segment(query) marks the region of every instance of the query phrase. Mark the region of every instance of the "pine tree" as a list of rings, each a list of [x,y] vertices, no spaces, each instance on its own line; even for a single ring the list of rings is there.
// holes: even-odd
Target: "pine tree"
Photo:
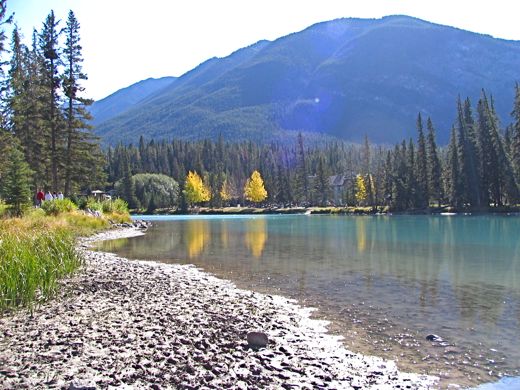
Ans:
[[[446,167],[446,177],[448,200],[451,205],[457,208],[461,207],[463,203],[462,187],[459,175],[460,174],[459,163],[459,155],[455,128],[452,128],[450,143],[448,147]]]
[[[99,150],[98,141],[91,132],[91,126],[86,122],[92,118],[86,109],[93,101],[80,96],[84,89],[80,83],[88,78],[82,71],[82,60],[79,30],[80,26],[73,12],[69,11],[67,22],[64,31],[66,38],[64,52],[65,72],[63,76],[63,87],[66,100],[65,118],[66,122],[66,139],[64,163],[65,178],[64,191],[66,196],[71,194],[74,183],[81,186],[100,178],[99,172],[93,171],[88,168],[102,165],[102,156]],[[96,177],[91,177],[93,172]]]
[[[58,30],[59,22],[55,17],[54,13],[52,10],[44,22],[42,30],[39,36],[39,45],[44,58],[43,67],[43,72],[45,80],[46,91],[45,102],[45,108],[43,112],[46,127],[49,129],[50,141],[50,163],[51,185],[53,191],[58,191],[59,183],[60,156],[62,152],[63,131],[62,126],[62,121],[60,109],[61,103],[59,97],[60,77],[59,72],[59,68],[62,64],[61,54],[59,48],[59,41],[60,31]]]
[[[307,202],[309,198],[309,188],[308,175],[307,164],[302,134],[299,132],[297,140],[297,163],[296,182],[297,200],[301,202]]]
[[[247,181],[244,188],[244,197],[249,201],[257,203],[264,201],[267,197],[267,191],[265,190],[263,180],[259,172],[255,170]]]
[[[428,192],[432,200],[436,201],[438,206],[440,207],[443,196],[442,175],[441,165],[437,151],[435,132],[433,124],[430,118],[428,118],[427,123],[428,132],[427,141],[427,156],[428,178]]]
[[[429,204],[428,177],[426,145],[423,129],[421,114],[419,113],[417,120],[418,140],[418,146],[416,160],[415,173],[417,185],[416,200],[417,198],[417,207],[421,209],[427,208]]]
[[[383,189],[382,187],[383,197],[383,202],[386,206],[390,206],[392,198],[393,178],[392,174],[393,170],[392,165],[392,154],[389,149],[386,154],[386,158],[383,167],[383,174],[382,181]]]
[[[406,190],[408,197],[407,208],[414,209],[418,207],[417,181],[415,173],[416,162],[415,153],[414,142],[410,138],[409,143],[407,150],[407,162],[406,169],[407,173],[406,186]]]
[[[520,186],[520,87],[518,83],[516,83],[515,88],[515,97],[512,114],[514,120],[513,125],[511,139],[511,160],[517,185]]]
[[[365,136],[364,143],[362,151],[362,173],[364,176],[364,180],[367,184],[372,182],[371,171],[371,164],[370,145],[367,134]],[[369,205],[373,206],[375,202],[375,193],[373,185],[366,185],[367,196],[367,200]]]
[[[495,181],[498,177],[498,190],[495,194],[496,199],[494,203],[500,206],[504,204],[504,201],[514,204],[518,198],[518,188],[514,179],[513,169],[510,161],[507,156],[501,134],[498,116],[495,110],[493,96],[491,96],[490,101],[486,106],[488,113],[491,134],[491,138],[497,161],[497,165],[495,169]],[[484,102],[488,102],[486,98]]]
[[[315,197],[317,204],[321,206],[325,206],[327,201],[329,197],[329,182],[328,177],[324,163],[324,159],[321,155],[318,160],[318,163],[316,172],[316,176],[314,186],[314,191],[316,195]]]
[[[7,63],[3,59],[3,53],[6,51],[4,46],[4,42],[6,38],[5,31],[4,29],[6,25],[12,23],[13,15],[8,16],[7,11],[7,7],[6,0],[0,0],[0,101],[4,100],[4,92],[6,89],[4,73],[4,67]],[[0,129],[5,129],[6,125],[6,119],[3,112],[0,111]]]
[[[139,207],[138,202],[136,196],[135,184],[133,179],[129,161],[128,159],[128,155],[125,151],[122,154],[122,192],[121,197],[127,202],[130,209],[134,209]]]
[[[26,159],[34,173],[33,186],[38,187],[47,186],[49,182],[46,181],[48,140],[46,136],[46,130],[43,125],[43,104],[44,98],[43,94],[41,69],[43,60],[38,51],[36,34],[33,35],[33,44],[31,52],[22,42],[22,37],[15,25],[12,36],[11,50],[12,54],[9,66],[7,89],[6,106],[8,114],[8,126],[10,130],[16,137],[20,143]]]
[[[404,210],[408,208],[409,195],[407,191],[407,177],[408,173],[407,166],[407,152],[406,143],[403,141],[400,148],[397,144],[393,152],[392,172],[392,189],[390,206],[394,210]]]
[[[21,216],[23,210],[31,201],[31,192],[30,185],[32,172],[25,160],[23,153],[18,148],[14,147],[10,151],[4,180],[2,180],[2,197],[6,200],[7,204],[11,205],[13,212],[16,216]]]

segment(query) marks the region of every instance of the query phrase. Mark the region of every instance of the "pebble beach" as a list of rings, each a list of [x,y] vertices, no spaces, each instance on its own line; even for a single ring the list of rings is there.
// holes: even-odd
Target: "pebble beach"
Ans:
[[[259,389],[438,389],[437,377],[400,372],[394,362],[352,352],[346,349],[339,337],[327,333],[327,322],[311,318],[312,310],[284,297],[241,290],[229,281],[219,279],[192,266],[130,260],[90,249],[92,242],[144,234],[139,228],[113,229],[80,241],[78,247],[85,259],[85,264],[75,276],[63,281],[58,297],[31,309],[7,313],[0,317],[0,389],[24,388],[91,389],[120,388],[145,389]],[[259,347],[247,342],[252,331],[267,335],[267,345]]]

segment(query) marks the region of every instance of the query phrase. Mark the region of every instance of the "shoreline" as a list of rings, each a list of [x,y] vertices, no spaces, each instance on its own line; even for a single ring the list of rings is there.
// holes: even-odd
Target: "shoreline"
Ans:
[[[429,216],[469,216],[492,215],[520,216],[520,209],[516,207],[508,207],[500,209],[478,210],[455,210],[451,208],[434,208],[426,210],[391,211],[381,206],[373,207],[315,207],[267,208],[243,207],[211,208],[202,207],[183,212],[176,210],[170,210],[164,209],[156,210],[153,214],[149,214],[133,211],[132,215],[140,217],[145,216],[156,216],[215,215],[221,216],[232,215],[330,215],[353,216],[399,216],[403,215],[408,216],[420,215]]]
[[[299,306],[296,302],[282,297],[238,289],[232,282],[220,279],[189,265],[175,265],[125,259],[109,253],[92,251],[89,247],[95,241],[134,236],[144,234],[140,229],[130,228],[108,231],[78,242],[79,249],[87,261],[78,274],[62,283],[62,292],[54,300],[34,309],[32,314],[24,310],[0,317],[0,387],[103,388],[110,386],[131,386],[135,388],[195,388],[203,387],[214,388],[331,388],[386,389],[391,388],[428,389],[437,387],[437,377],[399,372],[394,362],[350,352],[342,345],[341,338],[327,333],[327,322],[310,318],[312,309]],[[246,335],[253,331],[265,332],[269,340],[267,347],[254,350],[247,346]]]

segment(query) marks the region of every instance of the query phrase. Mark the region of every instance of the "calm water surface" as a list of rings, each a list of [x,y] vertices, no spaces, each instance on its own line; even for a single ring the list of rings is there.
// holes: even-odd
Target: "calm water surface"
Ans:
[[[263,292],[273,292],[298,299],[302,304],[318,308],[317,316],[332,320],[332,330],[344,336],[347,347],[355,351],[382,356],[396,360],[401,368],[442,376],[443,386],[453,383],[469,385],[498,380],[502,376],[520,376],[520,217],[496,216],[297,216],[178,217],[153,217],[154,225],[145,236],[102,243],[100,247],[127,257],[179,263],[191,263],[217,275],[235,281],[239,286]],[[443,342],[426,341],[427,334],[437,334]]]

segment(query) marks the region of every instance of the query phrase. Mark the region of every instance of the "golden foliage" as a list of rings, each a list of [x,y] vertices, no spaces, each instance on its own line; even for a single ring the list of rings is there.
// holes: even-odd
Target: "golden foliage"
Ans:
[[[205,202],[211,200],[211,192],[208,188],[203,182],[201,178],[196,171],[189,171],[186,180],[184,191],[186,199],[189,204],[193,204]]]
[[[358,204],[361,204],[366,201],[368,195],[365,183],[365,181],[362,175],[358,174],[356,177],[356,190],[355,197]]]
[[[267,197],[267,192],[264,186],[263,180],[259,172],[255,170],[252,174],[250,178],[248,179],[244,188],[244,194],[245,198],[249,201],[258,203],[264,201]]]

